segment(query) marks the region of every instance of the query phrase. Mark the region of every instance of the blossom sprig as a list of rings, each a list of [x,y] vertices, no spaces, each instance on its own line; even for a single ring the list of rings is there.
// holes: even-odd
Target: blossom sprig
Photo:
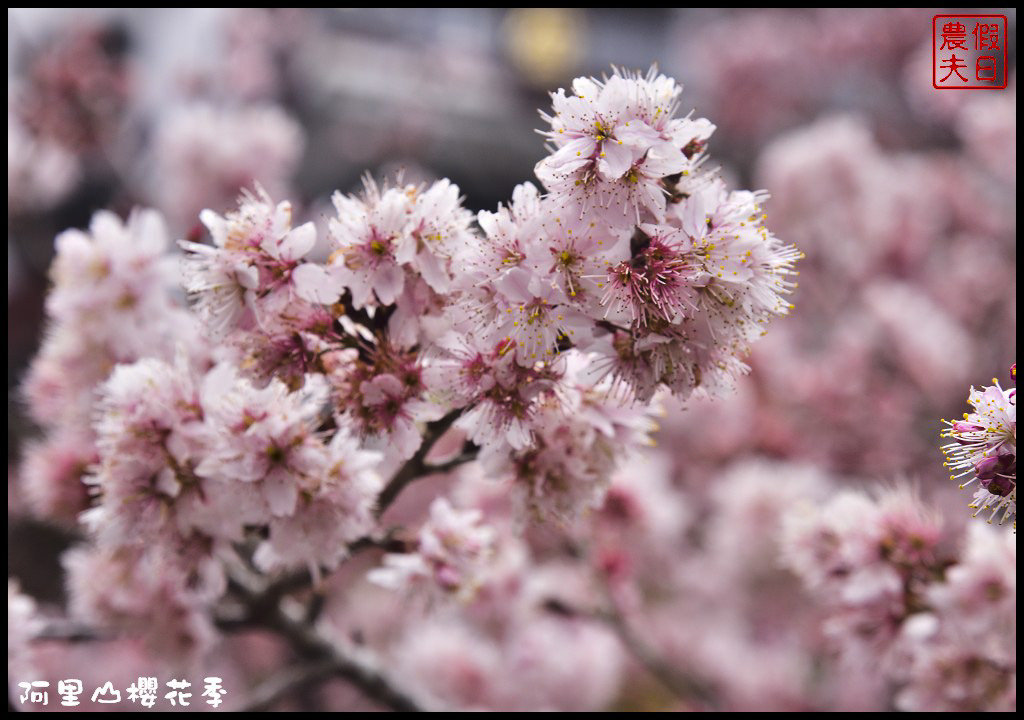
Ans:
[[[644,402],[662,385],[683,398],[696,389],[714,392],[748,369],[743,360],[772,317],[787,314],[792,305],[783,298],[797,286],[791,279],[800,251],[779,241],[764,225],[766,192],[728,191],[723,180],[706,169],[704,149],[715,127],[707,120],[675,117],[681,87],[654,70],[644,75],[619,71],[603,81],[579,77],[570,96],[563,89],[552,95],[554,115],[543,114],[552,153],[535,168],[547,195],[528,183],[517,187],[510,205],[478,216],[486,238],[460,257],[468,272],[450,313],[454,327],[472,327],[490,342],[514,342],[519,364],[549,363],[571,346],[598,354],[605,371]]]
[[[707,119],[675,118],[682,88],[672,79],[660,74],[653,66],[645,75],[616,69],[608,79],[578,78],[573,82],[571,95],[562,90],[552,94],[553,115],[541,114],[552,128],[545,132],[553,152],[536,166],[536,174],[552,194],[582,213],[594,212],[610,226],[626,229],[640,222],[644,211],[659,215],[665,210],[666,196],[662,180],[677,175],[688,174],[696,164],[693,149],[704,144],[715,128]]]
[[[191,255],[188,287],[218,334],[232,326],[248,372],[261,381],[283,373],[296,386],[345,332],[324,333],[340,323],[338,301],[348,321],[367,313],[389,346],[419,351],[430,348],[446,325],[489,346],[511,348],[519,365],[551,364],[570,347],[594,353],[605,371],[644,402],[662,385],[683,398],[695,389],[715,392],[747,369],[743,359],[772,316],[785,315],[792,306],[783,298],[797,285],[790,279],[799,251],[777,240],[764,225],[766,193],[727,190],[723,181],[705,168],[704,150],[714,128],[708,121],[674,117],[681,87],[654,70],[645,75],[618,71],[608,80],[578,79],[572,96],[554,93],[555,116],[546,116],[553,154],[536,168],[547,194],[528,183],[515,188],[511,205],[477,215],[482,237],[471,228],[471,215],[461,206],[458,188],[445,179],[429,185],[380,185],[367,178],[360,196],[334,193],[335,216],[330,222],[331,255],[326,265],[305,261],[317,235],[310,224],[291,229],[287,203],[274,206],[265,193],[246,196],[239,211],[226,217],[204,214],[216,247],[184,244]]]
[[[951,470],[950,480],[961,479],[960,489],[976,484],[974,497],[970,507],[975,510],[975,516],[987,511],[989,523],[997,521],[1001,524],[1016,516],[1016,387],[1002,388],[997,378],[993,378],[993,385],[977,389],[972,386],[968,401],[975,410],[969,413],[965,412],[962,420],[943,421],[947,426],[939,436],[953,440],[942,447],[947,459],[944,465]],[[1016,364],[1011,369],[1011,378],[1016,379]]]

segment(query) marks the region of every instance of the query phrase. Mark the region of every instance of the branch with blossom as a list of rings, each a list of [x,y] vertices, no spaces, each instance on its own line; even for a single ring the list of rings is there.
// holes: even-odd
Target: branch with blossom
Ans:
[[[298,684],[339,675],[388,708],[413,709],[448,703],[432,689],[403,686],[368,648],[340,643],[292,597],[347,572],[357,550],[383,546],[390,551],[366,579],[404,595],[456,606],[499,597],[500,582],[526,582],[529,552],[512,538],[516,527],[566,526],[603,505],[616,467],[651,442],[661,393],[715,395],[748,369],[743,359],[772,318],[786,314],[797,252],[766,229],[763,192],[733,191],[707,165],[705,149],[714,127],[708,120],[677,116],[681,88],[664,74],[616,72],[604,80],[581,78],[553,95],[553,114],[543,114],[550,153],[535,169],[545,192],[528,182],[516,188],[510,204],[472,217],[450,180],[421,185],[365,183],[361,195],[335,193],[326,238],[312,222],[296,224],[290,202],[273,200],[262,187],[243,194],[235,211],[199,215],[207,237],[179,241],[185,257],[175,258],[158,214],[139,210],[125,222],[108,213],[97,214],[88,232],[70,230],[58,237],[47,337],[25,385],[25,398],[47,436],[32,452],[33,480],[45,508],[80,521],[89,539],[64,555],[73,618],[143,637],[151,650],[174,657],[202,656],[227,632],[255,625],[276,634],[310,664],[307,672],[256,693],[259,707]],[[438,491],[419,530],[384,527],[385,510],[397,516],[405,489],[429,476],[454,477],[469,472],[488,478],[509,500],[497,517]],[[493,658],[495,673],[551,638],[511,632],[538,617],[559,636],[606,648],[617,641],[605,629],[544,613],[539,593],[524,590],[494,622],[509,627],[504,656]],[[553,685],[540,706],[568,704]],[[480,700],[481,707],[509,701],[499,693]],[[62,455],[53,448],[64,437],[76,438]]]

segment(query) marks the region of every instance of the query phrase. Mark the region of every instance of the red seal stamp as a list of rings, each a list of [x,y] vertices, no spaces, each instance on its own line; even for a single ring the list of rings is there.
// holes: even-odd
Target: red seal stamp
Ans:
[[[998,89],[1007,87],[1008,41],[1006,15],[969,15],[937,15],[933,17],[933,86],[938,89]]]

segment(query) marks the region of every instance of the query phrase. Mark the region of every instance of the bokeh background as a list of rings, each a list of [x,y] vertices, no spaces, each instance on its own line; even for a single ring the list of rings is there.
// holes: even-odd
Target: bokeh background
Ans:
[[[940,418],[961,415],[969,386],[1007,379],[1016,343],[1015,9],[994,10],[1009,16],[1010,84],[1005,90],[946,91],[931,87],[931,19],[939,10],[672,10],[552,9],[252,10],[9,10],[8,299],[9,573],[40,603],[62,603],[59,554],[75,535],[39,519],[40,501],[19,477],[21,450],[35,433],[21,410],[17,389],[44,329],[43,305],[55,234],[66,227],[85,227],[95,209],[152,206],[164,212],[177,238],[196,234],[199,209],[229,209],[240,188],[259,182],[276,198],[290,197],[301,215],[320,222],[332,191],[355,191],[364,172],[419,181],[448,176],[460,187],[471,210],[493,209],[527,179],[544,153],[537,110],[548,106],[547,94],[579,75],[599,75],[614,66],[643,70],[653,64],[683,83],[682,108],[715,122],[710,162],[737,186],[769,190],[768,227],[806,252],[792,316],[777,322],[751,358],[753,370],[730,397],[669,405],[659,438],[675,485],[695,489],[693,515],[715,511],[720,483],[742,483],[736,467],[810,468],[842,486],[910,479],[931,504],[964,516],[969,498],[947,479],[939,446]],[[649,701],[626,695],[616,701],[635,708]]]

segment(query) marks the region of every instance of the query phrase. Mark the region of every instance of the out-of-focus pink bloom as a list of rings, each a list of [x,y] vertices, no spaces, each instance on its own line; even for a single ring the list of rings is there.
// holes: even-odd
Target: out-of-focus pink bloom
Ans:
[[[98,462],[99,456],[93,439],[79,428],[71,427],[59,427],[49,436],[26,447],[19,482],[29,507],[39,515],[71,526],[75,526],[79,514],[89,506],[88,487],[83,481],[89,467]]]
[[[75,156],[51,140],[31,137],[15,118],[9,115],[8,134],[8,199],[10,212],[37,210],[52,207],[65,197],[73,188],[80,178],[81,168]]]
[[[897,685],[896,703],[903,710],[957,710],[1012,707],[1015,698],[1015,544],[1010,533],[972,525],[961,548],[962,537],[922,511],[916,499],[905,492],[891,493],[875,501],[860,493],[849,492],[837,497],[823,509],[794,516],[787,527],[785,552],[792,567],[831,605],[831,616],[824,626],[845,657],[872,666],[872,672]]]
[[[891,82],[894,67],[903,67],[907,58],[930,34],[932,14],[922,9],[832,9],[765,9],[739,13],[725,12],[705,23],[680,22],[677,60],[688,87],[731,143],[746,149],[835,105],[840,96],[846,104],[853,102],[883,117],[902,110],[901,88]],[[931,68],[926,64],[913,79],[930,87]],[[936,92],[940,95],[960,94]]]
[[[980,97],[971,97],[959,113],[957,129],[967,148],[974,156],[982,160],[986,168],[1002,179],[1015,185],[1016,173],[1016,94],[1014,81],[1010,87],[1000,93],[984,94]]]
[[[430,518],[418,532],[416,551],[406,554],[389,554],[385,556],[383,567],[371,571],[368,577],[372,582],[391,589],[404,589],[425,584],[444,595],[449,594],[467,600],[475,594],[494,548],[495,531],[482,522],[482,514],[477,510],[458,510],[445,499],[439,498],[430,505]]]
[[[128,65],[119,50],[116,31],[98,28],[86,23],[71,25],[56,37],[50,39],[31,57],[23,86],[15,87],[14,102],[21,123],[36,137],[51,141],[76,154],[101,148],[113,139],[128,103],[131,84]]]
[[[927,593],[930,612],[916,616],[906,623],[903,642],[905,685],[896,698],[897,707],[909,711],[931,711],[1014,710],[1016,703],[1016,572],[1015,536],[1006,530],[993,531],[985,526],[973,525],[969,529],[966,546],[960,561],[947,570],[945,580],[932,586]]]
[[[182,571],[172,557],[155,552],[129,548],[105,549],[80,547],[68,551],[63,558],[71,600],[71,615],[83,621],[95,623],[97,627],[143,637],[154,653],[183,658],[194,656],[210,646],[216,636],[207,611],[208,597],[196,589],[197,582]],[[152,622],[154,608],[159,608],[160,622]]]
[[[945,567],[948,542],[940,516],[922,510],[919,499],[907,490],[893,490],[876,500],[860,492],[848,491],[839,494],[820,510],[794,514],[787,522],[783,551],[791,567],[813,588],[820,592],[834,608],[825,630],[845,656],[862,661],[890,653],[904,621],[911,615],[921,610],[920,597],[937,572]]]
[[[174,298],[178,277],[175,260],[166,254],[169,240],[161,217],[155,211],[140,211],[131,215],[126,223],[108,211],[95,214],[88,232],[68,229],[56,239],[57,254],[51,272],[54,288],[47,301],[49,331],[40,353],[29,370],[24,389],[33,418],[47,424],[79,423],[87,428],[91,419],[94,387],[107,377],[115,364],[152,356],[171,358],[180,342],[199,358],[206,351],[192,319]]]
[[[155,204],[169,216],[176,227],[187,231],[195,224],[200,211],[210,207],[220,213],[232,205],[241,191],[258,183],[270,196],[279,197],[289,194],[292,176],[297,168],[304,147],[304,136],[301,127],[278,106],[262,105],[227,108],[198,103],[179,108],[162,119],[155,132],[154,142],[153,195]]]

